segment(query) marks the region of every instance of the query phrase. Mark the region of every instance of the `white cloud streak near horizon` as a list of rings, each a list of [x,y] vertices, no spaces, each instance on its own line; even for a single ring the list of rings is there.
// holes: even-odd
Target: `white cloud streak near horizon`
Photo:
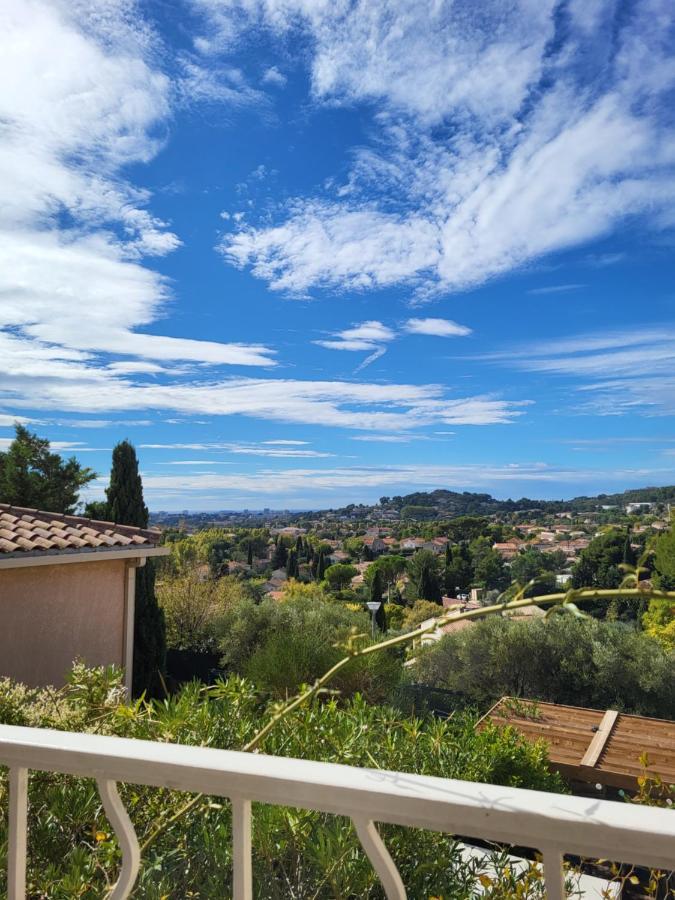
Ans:
[[[225,52],[258,28],[282,41],[305,35],[314,103],[375,107],[372,145],[354,149],[354,166],[343,183],[292,199],[269,220],[243,222],[223,239],[219,249],[231,264],[248,268],[274,290],[302,297],[314,289],[365,290],[400,285],[411,287],[418,301],[440,293],[470,289],[541,257],[609,234],[627,218],[639,217],[656,230],[673,226],[672,204],[675,199],[675,136],[668,106],[675,79],[672,48],[675,37],[675,10],[667,0],[647,0],[626,10],[620,0],[488,0],[477,5],[466,0],[439,0],[423,13],[415,0],[226,0],[191,0],[205,18],[205,43],[212,53]]]
[[[221,503],[227,503],[227,491],[247,492],[260,498],[293,498],[306,491],[315,491],[329,495],[336,493],[400,487],[426,489],[454,487],[453,489],[489,488],[510,485],[558,483],[573,485],[598,482],[598,477],[610,484],[642,483],[646,477],[665,483],[672,481],[674,470],[672,465],[659,468],[623,468],[610,471],[595,469],[580,469],[549,466],[542,463],[497,465],[430,465],[351,466],[321,469],[265,469],[250,473],[217,473],[201,472],[164,475],[151,472],[143,472],[144,489],[152,502],[176,496],[192,497],[199,501],[217,496]]]

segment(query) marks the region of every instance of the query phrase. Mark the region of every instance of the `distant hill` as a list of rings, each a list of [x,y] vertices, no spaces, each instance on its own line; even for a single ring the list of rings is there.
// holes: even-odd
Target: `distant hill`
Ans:
[[[538,510],[551,513],[566,511],[577,513],[594,511],[604,506],[624,507],[630,503],[648,502],[662,504],[675,503],[675,486],[651,487],[627,490],[620,493],[577,497],[570,500],[534,500],[527,498],[499,500],[486,493],[458,492],[447,490],[436,490],[429,492],[416,492],[407,495],[381,498],[381,509],[397,510],[402,518],[423,519],[469,515],[487,515],[501,513],[525,512]]]

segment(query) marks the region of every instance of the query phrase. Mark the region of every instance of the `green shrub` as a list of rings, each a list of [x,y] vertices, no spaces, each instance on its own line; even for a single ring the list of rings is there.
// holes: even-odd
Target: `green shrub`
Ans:
[[[444,608],[437,603],[425,600],[416,600],[410,609],[404,609],[403,625],[405,629],[411,630],[419,626],[425,621],[431,618],[436,618],[443,615],[445,612]]]
[[[548,771],[544,746],[527,744],[510,729],[474,731],[472,718],[462,714],[449,721],[403,717],[390,707],[373,707],[357,696],[347,703],[316,702],[282,720],[263,745],[265,753],[557,791],[563,790],[561,779]],[[0,720],[36,726],[85,731],[143,739],[227,748],[242,748],[269,715],[251,685],[234,677],[208,688],[193,683],[163,702],[125,704],[118,673],[77,668],[70,686],[62,691],[28,691],[7,681],[0,682]],[[382,890],[349,822],[338,817],[256,804],[253,817],[253,861],[256,896],[265,900],[347,897],[382,898]],[[93,781],[36,772],[31,774],[28,894],[31,898],[100,898],[119,872],[120,855]],[[228,801],[207,798],[173,825],[145,852],[135,897],[144,900],[197,897],[207,900],[231,896],[231,819]],[[461,860],[447,834],[383,826],[382,833],[412,897],[440,896],[469,899],[478,868]],[[185,794],[126,784],[119,789],[142,843],[160,819],[165,822],[185,801]],[[4,872],[7,835],[6,817],[0,817],[0,892],[5,891]],[[523,897],[544,896],[539,880]],[[6,777],[0,779],[0,803],[6,803]]]
[[[664,718],[675,718],[675,654],[662,647],[655,639],[624,624],[577,618],[570,615],[557,615],[545,620],[525,621],[497,618],[484,619],[461,631],[449,635],[420,655],[414,673],[415,680],[436,687],[443,687],[463,696],[466,703],[484,706],[505,694],[593,708],[618,708],[625,711]]]
[[[312,682],[345,655],[344,644],[351,633],[370,635],[370,623],[368,613],[351,609],[342,603],[319,598],[301,599],[283,602],[266,599],[258,604],[245,599],[226,610],[219,623],[220,643],[223,667],[230,672],[246,676],[261,689],[282,697],[295,692],[299,684]],[[399,681],[401,673],[402,651],[387,651],[353,660],[329,686],[347,696],[358,690],[373,701],[386,699]]]
[[[217,652],[217,623],[228,608],[238,602],[251,598],[252,592],[248,585],[235,578],[227,577],[216,580],[199,578],[193,569],[189,574],[165,578],[156,584],[157,601],[164,612],[166,624],[167,646],[172,649]]]

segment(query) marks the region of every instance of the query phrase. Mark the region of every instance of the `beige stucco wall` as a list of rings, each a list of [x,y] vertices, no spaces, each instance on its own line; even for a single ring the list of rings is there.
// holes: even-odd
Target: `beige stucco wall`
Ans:
[[[5,569],[0,568],[0,675],[8,676],[32,686],[51,684],[57,686],[62,685],[74,659],[80,657],[91,665],[115,664],[122,667],[124,660],[124,622],[126,567],[124,560],[34,566]]]

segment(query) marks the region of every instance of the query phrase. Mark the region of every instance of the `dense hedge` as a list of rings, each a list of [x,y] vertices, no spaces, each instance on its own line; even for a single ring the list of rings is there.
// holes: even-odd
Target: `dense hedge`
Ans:
[[[309,706],[283,721],[264,743],[266,753],[558,791],[564,790],[561,779],[547,770],[545,747],[526,744],[512,730],[487,729],[477,734],[468,715],[444,722],[432,719],[405,718],[391,708],[371,706],[358,696],[341,705],[333,701]],[[239,749],[266,720],[267,710],[250,684],[234,678],[207,688],[193,683],[163,702],[126,704],[117,674],[77,667],[70,686],[62,691],[30,690],[6,681],[0,682],[0,722]],[[299,810],[256,806],[254,813],[254,876],[258,898],[382,898],[382,891],[348,821]],[[92,781],[33,772],[30,784],[30,830],[29,897],[34,898],[99,898],[116,875],[120,857]],[[167,830],[146,852],[135,898],[223,898],[231,892],[231,822],[228,802],[212,797]],[[449,836],[388,826],[382,830],[412,897],[471,897],[477,867],[462,862]],[[120,790],[141,840],[185,802],[184,794],[127,785]],[[489,896],[542,897],[542,887],[537,878],[522,880],[518,895],[513,873],[505,870]],[[6,853],[6,821],[0,821],[0,848]],[[6,777],[0,783],[0,800],[6,805]]]

